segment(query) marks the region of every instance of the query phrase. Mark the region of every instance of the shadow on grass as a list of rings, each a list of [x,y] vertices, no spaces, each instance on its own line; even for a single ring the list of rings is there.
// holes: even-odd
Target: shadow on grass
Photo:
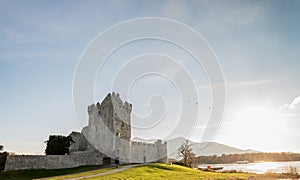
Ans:
[[[157,169],[163,170],[174,171],[178,171],[179,169],[180,168],[171,167],[164,164],[152,164],[148,165],[150,166]]]
[[[110,166],[97,165],[99,166],[84,166],[73,168],[63,169],[43,170],[20,170],[12,171],[0,172],[0,179],[3,180],[9,180],[13,179],[20,180],[27,180],[31,179],[49,177],[62,175],[66,175],[70,174],[83,172],[87,171],[96,170],[109,167]]]

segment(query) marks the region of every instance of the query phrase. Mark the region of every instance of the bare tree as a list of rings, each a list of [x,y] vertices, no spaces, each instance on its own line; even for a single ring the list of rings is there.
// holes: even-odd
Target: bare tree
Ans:
[[[181,145],[178,150],[179,157],[183,157],[183,164],[188,167],[191,167],[193,162],[193,160],[195,156],[195,155],[192,151],[191,145],[187,139],[186,142]]]

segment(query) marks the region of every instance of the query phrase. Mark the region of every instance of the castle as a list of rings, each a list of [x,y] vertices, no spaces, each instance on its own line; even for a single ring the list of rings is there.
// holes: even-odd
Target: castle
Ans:
[[[155,143],[136,142],[131,140],[131,117],[132,105],[127,102],[123,102],[118,94],[114,93],[108,94],[102,102],[88,106],[88,126],[84,127],[81,133],[77,132],[72,132],[70,135],[74,142],[69,148],[70,152],[68,155],[8,155],[5,166],[5,171],[9,170],[32,169],[50,169],[69,168],[88,165],[115,164],[134,163],[157,162],[167,163],[167,144],[162,142],[161,140],[156,140]]]
[[[123,102],[118,94],[114,93],[108,94],[102,102],[88,106],[89,121],[87,126],[83,128],[81,133],[73,132],[69,135],[74,139],[75,143],[70,146],[70,154],[97,150],[103,154],[104,163],[109,163],[109,162],[118,164],[121,163],[134,163],[155,162],[155,161],[167,163],[167,144],[158,139],[155,143],[147,143],[131,141],[131,117],[132,105],[127,102]]]

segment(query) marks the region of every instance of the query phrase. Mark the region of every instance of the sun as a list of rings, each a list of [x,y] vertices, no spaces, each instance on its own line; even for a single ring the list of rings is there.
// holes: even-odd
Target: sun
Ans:
[[[255,139],[269,136],[270,135],[277,131],[281,126],[280,116],[277,109],[270,106],[249,106],[241,109],[236,112],[235,121],[234,126],[235,124],[235,130],[237,131],[245,137],[249,138],[250,139]]]
[[[267,104],[251,103],[249,102],[244,104],[240,104],[226,113],[228,118],[226,126],[222,126],[219,134],[219,138],[225,141],[229,144],[233,144],[243,149],[251,149],[268,152],[278,151],[278,149],[286,149],[282,144],[286,143],[286,138],[289,133],[287,129],[289,126],[289,121],[287,121],[285,114],[281,111],[277,105],[269,103]]]

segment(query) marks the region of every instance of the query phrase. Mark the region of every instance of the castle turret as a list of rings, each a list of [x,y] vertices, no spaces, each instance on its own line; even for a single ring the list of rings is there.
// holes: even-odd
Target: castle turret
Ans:
[[[132,105],[127,102],[123,102],[120,97],[118,93],[113,92],[112,94],[108,94],[101,103],[93,104],[88,107],[89,120],[88,133],[89,140],[92,141],[91,144],[94,144],[97,149],[102,152],[114,157],[119,162],[130,162],[130,150],[131,128],[130,124],[131,122],[131,115]]]

